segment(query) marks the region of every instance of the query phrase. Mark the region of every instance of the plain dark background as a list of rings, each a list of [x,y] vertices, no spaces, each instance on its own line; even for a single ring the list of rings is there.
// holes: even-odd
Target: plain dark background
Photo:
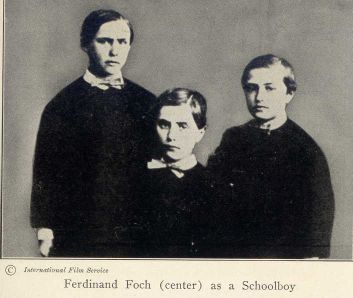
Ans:
[[[306,130],[319,144],[328,158],[336,199],[336,213],[333,233],[331,258],[348,259],[352,257],[352,174],[353,157],[352,96],[353,2],[342,0],[303,1],[299,0],[177,0],[113,0],[109,1],[91,0],[82,1],[62,0],[8,0],[5,4],[5,46],[3,184],[3,257],[23,257],[38,256],[37,241],[29,222],[29,213],[33,154],[40,117],[44,107],[55,94],[85,71],[87,60],[79,45],[80,26],[85,16],[93,10],[102,8],[118,10],[130,20],[134,27],[136,35],[128,61],[123,71],[124,75],[157,94],[171,87],[192,87],[206,96],[209,106],[209,127],[204,139],[197,149],[197,156],[203,164],[218,144],[225,129],[231,126],[241,124],[249,119],[240,83],[241,73],[246,64],[255,56],[271,53],[287,58],[295,68],[298,85],[298,91],[289,108],[289,116]]]

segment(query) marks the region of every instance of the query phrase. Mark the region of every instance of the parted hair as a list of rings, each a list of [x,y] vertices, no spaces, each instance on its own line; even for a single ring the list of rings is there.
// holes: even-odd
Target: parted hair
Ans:
[[[154,107],[152,113],[153,120],[157,120],[160,111],[163,106],[179,106],[185,104],[190,105],[192,115],[196,124],[199,129],[205,128],[207,123],[206,112],[207,114],[207,105],[205,97],[197,91],[185,88],[176,88],[172,89],[169,89],[163,92],[157,99],[157,103]]]
[[[247,82],[250,78],[250,71],[254,69],[261,68],[268,68],[273,65],[279,63],[288,70],[288,75],[284,76],[283,81],[287,88],[287,94],[291,94],[296,91],[297,85],[295,79],[293,66],[285,59],[271,54],[267,54],[265,55],[259,56],[250,61],[246,66],[243,72],[241,80],[242,86],[245,90]]]
[[[87,48],[95,37],[101,26],[106,23],[111,21],[120,20],[125,20],[130,30],[130,44],[132,44],[134,38],[134,34],[132,26],[128,19],[126,19],[123,15],[116,11],[112,10],[97,10],[90,13],[85,19],[82,25],[81,29],[80,42],[81,48]]]

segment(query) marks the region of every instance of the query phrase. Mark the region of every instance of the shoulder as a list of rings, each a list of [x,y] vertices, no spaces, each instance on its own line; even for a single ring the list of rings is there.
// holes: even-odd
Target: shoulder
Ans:
[[[238,126],[230,127],[223,133],[222,138],[220,143],[216,149],[209,157],[207,165],[207,171],[209,172],[211,168],[220,166],[220,163],[223,167],[227,162],[229,162],[228,158],[234,155],[235,151],[239,150],[239,146],[243,147],[242,143],[246,140],[246,138],[248,127],[248,123]]]
[[[66,112],[74,102],[77,102],[77,100],[86,96],[89,89],[89,84],[84,81],[82,77],[80,77],[61,90],[53,99],[51,99],[44,109],[44,113]]]
[[[124,81],[126,82],[126,92],[127,92],[134,96],[137,96],[152,100],[153,100],[157,97],[154,94],[143,87],[132,81],[124,77]]]
[[[310,173],[309,169],[313,169],[318,175],[323,175],[328,172],[328,163],[325,155],[323,151],[320,147],[310,135],[302,128],[293,121],[289,120],[287,133],[289,134],[288,137],[291,141],[290,146],[293,155],[297,156],[297,164],[301,164],[303,168],[307,169]]]
[[[184,182],[188,184],[192,189],[200,191],[206,191],[210,188],[210,184],[208,180],[207,172],[206,171],[206,167],[199,163],[197,163],[197,165],[191,169],[185,172],[185,178],[186,178]]]
[[[250,123],[251,123],[250,121],[238,126],[234,126],[230,128],[228,128],[225,132],[225,134],[230,135],[236,135],[248,133],[248,132],[250,129]]]
[[[196,165],[196,166],[189,170],[190,172],[191,173],[196,176],[203,176],[205,173],[205,168],[202,164],[198,162]]]
[[[84,81],[82,77],[80,77],[61,90],[53,99],[52,102],[58,102],[61,100],[67,99],[71,97],[72,96],[78,96],[81,94],[86,94],[90,87],[88,83]]]
[[[290,136],[293,145],[295,145],[305,152],[314,154],[318,154],[323,155],[323,153],[320,147],[316,142],[306,131],[293,121],[289,119],[287,125],[287,133],[291,135]]]
[[[125,78],[124,78],[126,85],[124,89],[124,94],[129,98],[129,102],[131,103],[138,115],[146,115],[156,103],[156,97],[154,94],[143,87]]]
[[[228,144],[232,144],[235,142],[239,144],[239,141],[246,139],[247,139],[248,136],[251,128],[249,124],[251,122],[246,123],[238,126],[234,126],[227,129],[223,134],[221,144],[224,145]]]

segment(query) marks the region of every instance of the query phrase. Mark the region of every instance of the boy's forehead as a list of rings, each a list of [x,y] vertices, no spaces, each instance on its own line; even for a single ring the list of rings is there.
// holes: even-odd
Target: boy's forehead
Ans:
[[[194,119],[192,115],[192,111],[190,105],[186,104],[181,104],[183,105],[175,106],[163,106],[160,111],[159,116],[160,120],[162,118],[172,122],[185,122],[194,121]]]
[[[284,77],[288,76],[290,74],[290,70],[282,65],[280,64],[274,64],[267,67],[261,68],[257,68],[253,69],[249,72],[249,76],[248,83],[258,84],[273,83],[279,83],[283,82]]]
[[[101,25],[96,35],[97,37],[101,37],[105,36],[109,37],[118,36],[122,36],[128,38],[129,38],[131,33],[128,25],[126,21],[122,19],[118,19],[120,20],[115,20],[107,22]]]

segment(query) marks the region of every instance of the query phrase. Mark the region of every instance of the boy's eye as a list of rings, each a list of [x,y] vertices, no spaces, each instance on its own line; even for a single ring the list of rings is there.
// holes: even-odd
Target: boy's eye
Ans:
[[[96,41],[101,44],[105,44],[110,43],[111,45],[112,41],[110,39],[104,38],[97,38]]]
[[[182,123],[178,123],[179,128],[182,130],[187,129],[188,128],[188,124],[184,122],[180,122]]]
[[[157,125],[162,129],[166,129],[170,127],[170,125],[168,121],[164,120],[158,120]]]
[[[270,91],[274,90],[275,88],[272,87],[268,85],[266,87],[265,85],[265,90]]]
[[[244,91],[249,92],[257,91],[258,89],[257,85],[253,84],[245,84],[243,87]]]
[[[107,42],[107,40],[103,38],[97,38],[96,40],[97,42],[102,44]]]
[[[127,44],[127,40],[125,39],[118,39],[118,43],[122,45]]]

